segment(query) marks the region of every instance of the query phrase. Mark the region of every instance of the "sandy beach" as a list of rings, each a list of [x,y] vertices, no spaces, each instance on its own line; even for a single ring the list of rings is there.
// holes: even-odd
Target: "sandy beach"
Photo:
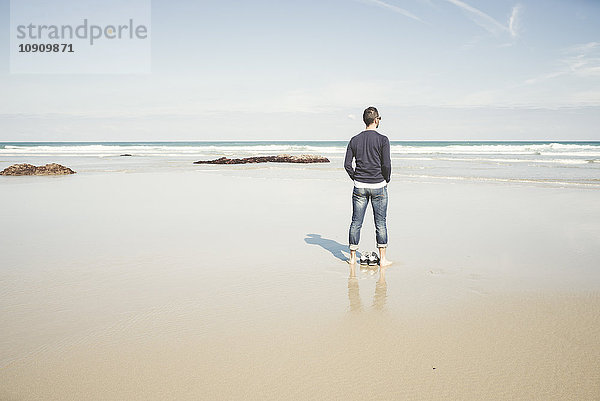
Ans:
[[[353,278],[347,263],[347,231],[350,220],[352,184],[342,171],[318,166],[262,166],[222,168],[190,167],[188,172],[87,173],[61,177],[2,177],[0,253],[0,398],[7,400],[199,400],[265,399],[558,400],[591,400],[600,398],[600,203],[597,189],[535,185],[423,179],[419,181],[393,180],[389,186],[389,256],[395,263],[385,271],[358,267]],[[367,211],[360,248],[375,249],[371,210]]]
[[[240,1],[82,0],[34,1],[0,0],[0,213],[0,401],[600,401],[600,1],[464,0]],[[371,266],[359,264],[372,251]]]

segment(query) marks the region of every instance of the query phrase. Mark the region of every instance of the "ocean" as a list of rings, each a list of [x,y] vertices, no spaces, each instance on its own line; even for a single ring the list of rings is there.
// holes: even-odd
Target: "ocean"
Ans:
[[[276,170],[283,174],[294,175],[297,170],[314,170],[315,175],[337,179],[348,179],[342,165],[348,141],[239,141],[205,142],[193,141],[189,142],[0,142],[0,169],[15,163],[43,164],[55,162],[69,166],[78,172],[86,174],[194,170],[199,170],[223,173],[263,170]],[[600,141],[572,142],[552,141],[391,141],[391,151],[394,180],[426,181],[431,180],[467,180],[474,181],[515,182],[524,184],[600,188]],[[289,165],[268,163],[263,165],[193,165],[192,161],[213,159],[220,157],[244,157],[283,154],[319,154],[329,158],[331,163],[324,165]]]

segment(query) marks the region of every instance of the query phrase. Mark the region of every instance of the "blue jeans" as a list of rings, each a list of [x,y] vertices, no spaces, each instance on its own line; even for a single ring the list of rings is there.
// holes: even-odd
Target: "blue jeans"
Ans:
[[[350,250],[357,250],[360,238],[360,232],[369,200],[370,198],[372,206],[376,231],[377,248],[386,247],[388,240],[387,235],[386,218],[388,199],[387,186],[380,188],[360,188],[354,187],[353,191],[352,200],[353,207],[352,220],[349,231],[349,246]]]

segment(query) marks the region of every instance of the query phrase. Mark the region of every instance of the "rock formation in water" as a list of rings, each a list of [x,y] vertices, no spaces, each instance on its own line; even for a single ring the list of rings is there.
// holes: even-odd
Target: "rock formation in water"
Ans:
[[[1,171],[0,175],[11,176],[36,175],[62,175],[73,174],[76,172],[69,168],[55,163],[51,163],[43,166],[36,166],[29,164],[15,164],[8,167]]]
[[[331,161],[323,156],[311,155],[297,155],[299,156],[285,154],[281,154],[276,156],[258,156],[243,158],[231,158],[223,157],[213,160],[197,161],[193,164],[235,164],[258,163],[270,162],[291,163],[327,163]]]

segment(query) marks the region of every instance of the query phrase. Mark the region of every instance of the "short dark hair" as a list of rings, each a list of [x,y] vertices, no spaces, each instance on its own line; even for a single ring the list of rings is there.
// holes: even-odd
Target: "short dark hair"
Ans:
[[[368,126],[372,124],[379,116],[378,110],[375,107],[371,106],[364,110],[363,115],[363,119],[364,123]]]

